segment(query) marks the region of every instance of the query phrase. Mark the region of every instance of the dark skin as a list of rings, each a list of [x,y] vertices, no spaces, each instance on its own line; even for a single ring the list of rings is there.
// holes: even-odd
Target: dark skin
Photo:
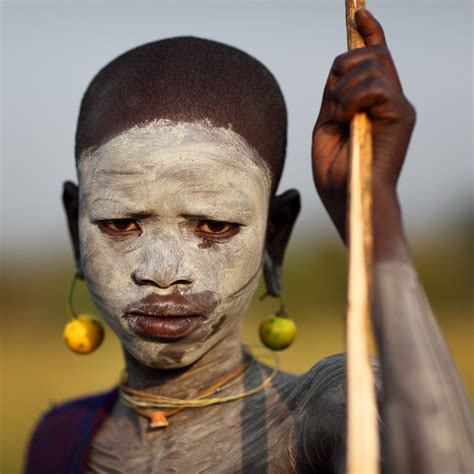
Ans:
[[[228,418],[237,422],[218,434],[221,443],[204,445],[207,438],[207,426],[217,432],[222,415],[221,407],[204,410],[202,416],[207,417],[198,436],[191,433],[196,420],[191,410],[177,415],[175,424],[164,432],[150,433],[144,421],[118,403],[100,437],[104,452],[123,449],[137,435],[137,453],[143,465],[156,462],[164,469],[189,468],[180,451],[184,442],[187,451],[199,454],[192,465],[210,467],[216,456],[216,449],[221,449],[219,465],[232,472],[240,461],[242,470],[253,472],[267,468],[269,472],[340,472],[344,465],[344,358],[338,357],[323,361],[301,377],[281,373],[267,392],[226,406]],[[320,113],[313,132],[312,161],[315,185],[323,203],[343,240],[347,244],[347,195],[349,152],[349,122],[357,112],[366,112],[371,119],[374,148],[373,183],[373,215],[374,261],[376,265],[382,262],[410,264],[409,252],[404,235],[396,188],[415,121],[415,111],[404,95],[380,25],[367,10],[356,12],[356,22],[367,47],[345,53],[334,60],[325,88]],[[230,353],[235,353],[235,362],[239,363],[242,356],[238,349],[219,348],[231,342],[225,339],[187,370],[166,371],[151,369],[129,360],[130,382],[136,387],[174,396],[191,397],[197,393],[195,374],[208,385],[234,367]],[[271,199],[267,233],[264,274],[269,294],[277,295],[281,288],[281,266],[289,237],[300,208],[299,194],[294,190]],[[404,342],[406,337],[389,334],[386,328],[388,313],[376,318],[378,341],[389,363],[383,370],[384,383],[388,376],[394,387],[404,387],[404,365],[397,362],[397,356],[386,341],[397,337]],[[71,183],[65,183],[63,198],[79,271],[80,261],[77,215],[78,202],[77,187]],[[438,449],[427,444],[417,451],[417,472],[427,472],[437,461],[431,454]],[[394,447],[387,457],[391,462],[390,467],[397,471],[399,454],[396,443],[398,435],[390,418],[383,419]],[[403,390],[398,394],[387,384],[387,395],[397,402],[407,397]],[[263,377],[258,367],[247,375],[251,382]],[[407,342],[404,347],[410,365],[418,363],[409,356],[413,351]],[[237,459],[230,458],[235,446],[240,446]],[[429,433],[420,429],[418,437],[428,439]],[[130,425],[114,424],[130,417]],[[153,449],[159,446],[162,453],[158,456]],[[219,358],[229,365],[215,364]],[[412,426],[408,424],[401,429],[408,432]],[[118,434],[124,437],[119,447]]]
[[[408,255],[402,227],[400,209],[396,193],[397,184],[415,122],[415,110],[405,96],[394,64],[387,46],[383,29],[368,10],[358,10],[355,16],[359,31],[366,44],[366,48],[353,50],[338,56],[333,63],[324,91],[320,112],[313,131],[312,158],[315,185],[323,203],[343,240],[347,245],[347,195],[349,160],[349,122],[357,112],[366,112],[371,120],[374,158],[373,173],[373,223],[375,260],[390,259],[405,259]]]

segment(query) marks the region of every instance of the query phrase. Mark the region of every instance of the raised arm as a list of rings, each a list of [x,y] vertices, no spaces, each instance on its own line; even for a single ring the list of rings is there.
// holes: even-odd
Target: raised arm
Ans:
[[[360,11],[355,15],[359,30],[365,40],[366,48],[351,51],[336,58],[329,74],[313,136],[313,171],[316,187],[324,205],[344,241],[346,241],[346,214],[350,119],[359,111],[366,111],[371,119],[374,148],[373,193],[374,270],[374,324],[377,343],[381,354],[384,391],[383,419],[385,464],[390,472],[471,472],[474,467],[474,422],[467,397],[451,357],[434,318],[413,265],[404,234],[396,187],[415,121],[415,110],[405,97],[381,27],[368,11]]]

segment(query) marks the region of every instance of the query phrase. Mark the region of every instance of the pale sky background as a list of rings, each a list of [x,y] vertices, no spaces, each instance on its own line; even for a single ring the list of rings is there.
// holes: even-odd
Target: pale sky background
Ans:
[[[60,199],[62,181],[75,177],[73,153],[75,127],[81,97],[94,74],[108,62],[128,49],[147,42],[171,36],[192,35],[213,39],[241,48],[264,63],[277,78],[287,101],[289,117],[289,145],[287,162],[280,190],[296,186],[303,194],[303,211],[297,230],[299,235],[309,231],[317,238],[330,232],[331,225],[315,193],[311,177],[310,150],[311,131],[318,112],[323,85],[334,57],[345,50],[344,2],[340,0],[324,1],[176,1],[170,2],[23,2],[2,2],[2,112],[1,227],[3,256],[28,255],[32,252],[69,251],[69,242]],[[369,6],[383,25],[407,95],[418,110],[418,121],[399,189],[409,234],[432,238],[463,209],[472,205],[473,112],[473,5],[471,1],[369,1]]]

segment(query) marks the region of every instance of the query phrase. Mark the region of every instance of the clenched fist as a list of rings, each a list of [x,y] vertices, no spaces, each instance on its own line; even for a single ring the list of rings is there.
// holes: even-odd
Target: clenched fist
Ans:
[[[371,120],[372,128],[374,159],[373,165],[374,223],[375,244],[385,245],[379,240],[387,238],[387,226],[392,227],[399,217],[396,193],[396,185],[403,163],[415,121],[415,110],[405,96],[394,64],[386,43],[383,29],[368,10],[358,10],[355,16],[358,29],[367,47],[346,52],[335,59],[328,77],[323,96],[321,109],[313,131],[312,157],[313,171],[315,184],[322,201],[343,239],[346,240],[346,212],[349,163],[349,135],[350,121],[357,112],[366,112]],[[396,222],[392,232],[401,232],[401,224]]]

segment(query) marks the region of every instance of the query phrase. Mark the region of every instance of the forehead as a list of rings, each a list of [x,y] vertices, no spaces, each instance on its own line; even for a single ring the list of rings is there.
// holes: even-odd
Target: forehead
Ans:
[[[165,120],[160,120],[141,126],[134,127],[122,133],[97,149],[86,150],[81,157],[78,165],[79,181],[83,191],[88,192],[114,188],[118,191],[126,189],[128,184],[139,182],[144,186],[158,179],[172,187],[173,183],[178,186],[188,183],[195,191],[207,189],[211,194],[223,189],[227,191],[233,189],[242,192],[256,186],[269,189],[271,182],[271,174],[267,164],[251,146],[239,135],[231,130],[213,126],[207,122],[191,123],[178,123]]]

